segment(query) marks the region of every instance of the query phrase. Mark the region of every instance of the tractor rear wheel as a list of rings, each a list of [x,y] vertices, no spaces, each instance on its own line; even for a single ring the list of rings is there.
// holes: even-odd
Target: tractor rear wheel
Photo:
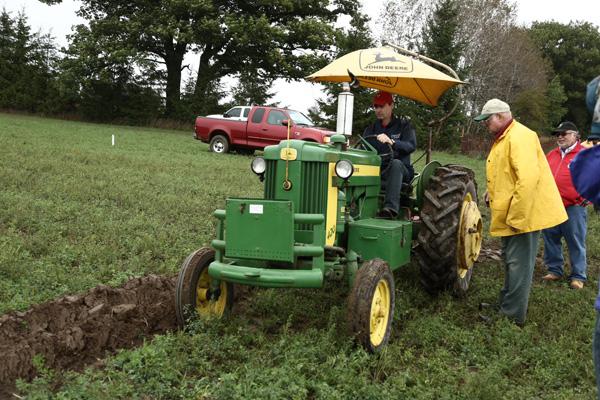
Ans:
[[[395,296],[395,288],[393,275],[387,263],[380,259],[374,259],[366,262],[357,271],[348,302],[348,321],[350,332],[361,346],[370,352],[376,352],[383,348],[389,340],[394,310]]]
[[[469,286],[474,264],[480,252],[482,241],[482,220],[477,204],[477,191],[473,173],[470,169],[456,165],[448,165],[437,168],[424,194],[423,205],[420,215],[422,222],[417,239],[418,244],[415,250],[416,258],[419,265],[421,282],[429,293],[436,294],[443,290],[450,289],[454,295],[461,296],[465,294]]]
[[[176,286],[176,313],[178,325],[182,328],[188,320],[195,315],[202,317],[206,317],[210,316],[221,317],[230,310],[233,303],[233,284],[221,280],[218,290],[212,290],[211,285],[212,279],[208,273],[209,264],[215,259],[215,253],[212,248],[204,247],[191,253],[182,264],[179,274]]]

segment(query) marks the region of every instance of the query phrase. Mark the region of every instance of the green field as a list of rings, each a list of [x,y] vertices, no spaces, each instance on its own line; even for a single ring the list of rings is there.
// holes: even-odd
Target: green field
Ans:
[[[477,264],[468,298],[457,300],[447,295],[432,299],[420,288],[416,266],[410,265],[396,273],[396,308],[390,345],[381,355],[370,355],[354,346],[344,330],[346,287],[327,286],[324,290],[287,290],[245,289],[233,315],[221,321],[197,322],[187,333],[172,333],[150,340],[142,347],[109,357],[103,368],[92,368],[82,373],[47,371],[31,384],[20,384],[27,398],[75,398],[322,399],[592,399],[596,393],[591,356],[591,342],[595,313],[593,308],[600,262],[600,216],[590,212],[588,241],[589,281],[582,292],[568,289],[566,284],[545,284],[539,280],[544,271],[538,265],[529,305],[528,324],[522,329],[502,319],[489,326],[478,321],[477,303],[494,301],[503,280],[502,264],[490,259]],[[191,132],[100,125],[0,114],[0,314],[21,309],[70,293],[83,292],[99,284],[118,285],[132,277],[153,273],[174,275],[187,254],[212,240],[215,223],[211,211],[224,206],[225,197],[262,195],[262,185],[249,169],[251,158],[237,155],[216,155],[207,151],[207,146],[192,139]],[[437,160],[467,165],[476,171],[478,182],[484,182],[484,160],[455,155],[435,154]],[[486,238],[485,247],[498,247],[498,241]],[[110,146],[113,133],[117,144]]]

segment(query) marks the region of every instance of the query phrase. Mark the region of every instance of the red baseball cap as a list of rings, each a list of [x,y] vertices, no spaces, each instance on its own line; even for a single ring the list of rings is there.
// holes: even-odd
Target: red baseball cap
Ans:
[[[393,102],[393,98],[391,94],[387,92],[383,91],[378,91],[375,95],[373,99],[373,105],[377,105],[382,106],[386,104],[392,104]]]

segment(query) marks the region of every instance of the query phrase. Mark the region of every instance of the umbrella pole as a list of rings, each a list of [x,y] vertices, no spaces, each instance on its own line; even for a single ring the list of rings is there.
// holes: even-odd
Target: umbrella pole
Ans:
[[[430,124],[429,128],[428,139],[428,145],[426,153],[426,164],[429,164],[431,160],[432,146],[432,127]]]
[[[433,134],[432,130],[434,124],[438,124],[438,134],[444,121],[452,115],[457,108],[460,98],[462,98],[462,90],[461,86],[458,86],[459,93],[456,100],[450,110],[444,116],[437,120],[433,120],[428,123],[429,131],[428,144],[426,162],[429,163],[430,161],[432,149],[432,138]],[[460,80],[456,72],[452,68],[447,65],[422,55],[403,48],[391,43],[384,43],[384,44],[393,48],[397,51],[401,53],[407,54],[421,60],[440,67],[448,71],[455,79]]]

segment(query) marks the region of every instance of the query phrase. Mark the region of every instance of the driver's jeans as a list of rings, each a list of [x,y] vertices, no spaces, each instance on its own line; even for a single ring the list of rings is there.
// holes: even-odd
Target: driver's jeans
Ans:
[[[390,164],[386,171],[384,166],[381,170],[385,170],[381,176],[382,186],[385,190],[384,208],[388,208],[392,209],[398,213],[399,211],[401,187],[402,187],[403,177],[409,172],[403,162],[397,159],[390,160],[391,166]]]

